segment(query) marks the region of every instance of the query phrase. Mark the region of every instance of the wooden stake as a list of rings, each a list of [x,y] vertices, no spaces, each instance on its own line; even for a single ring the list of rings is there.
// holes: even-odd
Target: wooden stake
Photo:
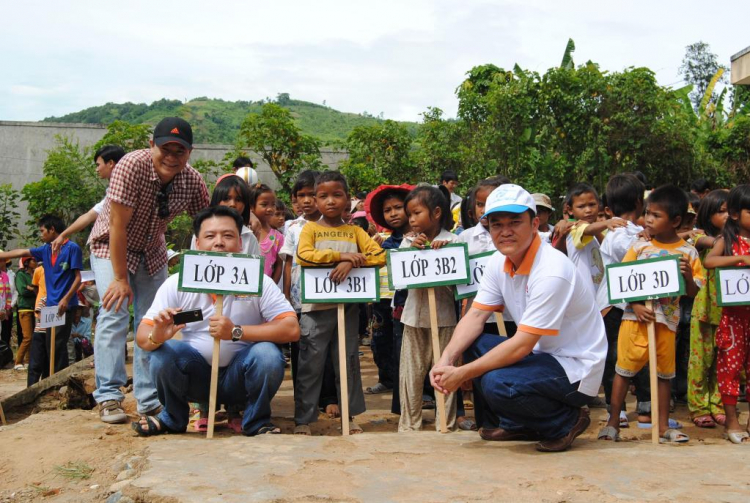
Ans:
[[[342,435],[347,437],[350,433],[349,428],[349,409],[348,386],[347,358],[346,355],[346,331],[345,304],[339,302],[338,307],[338,327],[339,369],[341,404]]]
[[[651,398],[651,413],[652,435],[652,443],[659,444],[659,412],[660,414],[657,368],[657,355],[655,322],[648,323],[649,371],[650,376]],[[655,315],[656,311],[655,301],[651,300],[648,304],[651,310]]]
[[[6,419],[3,408],[1,402],[0,405],[0,420],[2,423],[2,425],[6,425],[7,424]]]
[[[499,335],[507,337],[507,333],[502,315],[502,313],[495,312],[495,317],[498,328]]]
[[[208,415],[207,439],[212,439],[214,435],[216,408],[218,381],[220,346],[220,339],[214,337],[214,343],[213,347],[211,371],[210,389]],[[223,312],[223,295],[217,295],[215,303],[215,316],[222,316]]]
[[[430,314],[431,336],[433,355],[433,366],[437,363],[441,355],[439,337],[439,330],[437,318],[437,308],[434,288],[427,288]],[[446,412],[445,395],[435,389],[437,408],[437,412],[441,433],[448,433]]]
[[[56,332],[56,327],[52,326],[51,329],[50,362],[50,367],[49,374],[50,376],[54,375],[55,371],[55,354]]]

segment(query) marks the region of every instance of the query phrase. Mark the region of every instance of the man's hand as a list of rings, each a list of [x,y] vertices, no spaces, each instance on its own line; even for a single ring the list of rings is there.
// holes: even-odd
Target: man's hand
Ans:
[[[121,280],[115,279],[110,284],[102,299],[102,306],[107,310],[111,310],[114,305],[114,312],[119,311],[119,310],[125,300],[128,300],[126,305],[130,305],[133,302],[134,294],[127,280]]]
[[[153,318],[154,325],[152,335],[152,336],[156,342],[163,342],[170,339],[180,330],[186,326],[185,324],[177,325],[174,324],[173,316],[182,310],[178,308],[168,308],[161,311]]]
[[[648,308],[642,303],[632,303],[631,306],[639,322],[646,323],[651,323],[655,321],[655,314],[652,310]]]
[[[226,340],[231,340],[232,336],[232,331],[235,325],[232,320],[225,316],[215,315],[209,318],[209,335],[215,339]]]
[[[350,262],[340,262],[334,269],[330,274],[329,278],[336,284],[340,284],[348,275],[353,268],[353,264]]]
[[[437,390],[446,395],[457,390],[466,379],[462,370],[462,367],[456,367],[452,365],[447,365],[443,366],[436,366],[431,369],[430,374],[430,380],[433,387]]]
[[[366,262],[366,258],[364,254],[360,253],[348,253],[344,252],[340,253],[339,262],[350,262],[354,268],[362,267]]]
[[[55,240],[50,243],[52,251],[52,254],[58,254],[62,245],[66,240],[67,239],[64,235],[60,234]]]
[[[67,300],[63,298],[59,301],[58,306],[58,316],[61,316],[67,311],[68,307],[68,300]]]

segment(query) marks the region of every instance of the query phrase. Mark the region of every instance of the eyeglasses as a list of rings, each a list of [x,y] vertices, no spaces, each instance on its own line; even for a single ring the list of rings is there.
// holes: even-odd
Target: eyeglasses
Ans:
[[[169,202],[168,198],[169,194],[172,190],[172,184],[170,183],[156,193],[156,197],[158,206],[158,210],[157,214],[159,218],[165,219],[170,216]]]

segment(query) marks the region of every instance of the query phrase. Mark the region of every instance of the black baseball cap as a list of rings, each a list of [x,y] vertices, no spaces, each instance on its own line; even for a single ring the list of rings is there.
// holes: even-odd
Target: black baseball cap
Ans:
[[[189,123],[183,119],[176,117],[168,117],[161,120],[155,127],[153,135],[153,141],[158,147],[170,143],[178,143],[188,149],[192,149],[193,136],[192,129]]]

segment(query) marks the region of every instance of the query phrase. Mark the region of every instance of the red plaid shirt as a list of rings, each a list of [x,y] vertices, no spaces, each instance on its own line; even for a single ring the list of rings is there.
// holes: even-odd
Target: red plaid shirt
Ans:
[[[127,227],[127,269],[134,274],[143,256],[148,275],[153,275],[167,264],[165,233],[168,223],[178,215],[185,211],[192,216],[209,205],[209,198],[206,186],[200,174],[189,165],[173,178],[171,191],[168,196],[169,216],[164,219],[158,217],[157,193],[161,190],[161,182],[155,170],[150,149],[145,149],[129,153],[118,162],[112,172],[103,210],[99,215],[89,238],[92,253],[99,258],[110,259],[109,235],[110,225],[111,201],[133,208],[133,215]]]

